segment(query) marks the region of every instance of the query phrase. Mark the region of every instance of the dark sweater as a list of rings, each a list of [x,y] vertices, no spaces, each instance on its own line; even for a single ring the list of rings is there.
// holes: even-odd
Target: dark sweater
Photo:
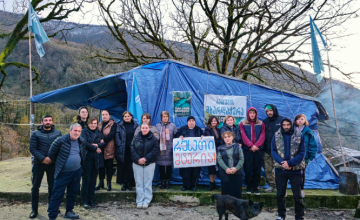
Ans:
[[[126,141],[125,146],[126,148],[130,148],[131,143],[133,139],[135,130],[134,129],[134,123],[132,120],[130,123],[124,122],[124,124],[126,132]]]

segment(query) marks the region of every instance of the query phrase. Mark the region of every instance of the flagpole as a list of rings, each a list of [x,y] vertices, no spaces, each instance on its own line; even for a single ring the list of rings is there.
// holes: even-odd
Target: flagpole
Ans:
[[[339,131],[337,119],[335,106],[334,99],[333,88],[332,84],[332,80],[331,67],[329,57],[329,51],[327,47],[327,49],[328,66],[329,70],[330,84],[332,100],[333,109],[335,121],[336,126],[336,130],[338,137],[339,140],[341,153],[344,166],[345,172],[347,172],[347,169],[344,156],[342,145],[341,137]]]
[[[29,30],[29,72],[30,90],[30,138],[34,130],[34,106],[32,102],[31,103],[32,91],[32,72],[31,55],[31,30]]]

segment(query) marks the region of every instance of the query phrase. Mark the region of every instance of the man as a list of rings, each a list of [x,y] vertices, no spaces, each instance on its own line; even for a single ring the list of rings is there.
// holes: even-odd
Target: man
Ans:
[[[52,116],[46,115],[42,118],[41,123],[42,125],[38,127],[38,130],[33,133],[30,140],[30,151],[34,158],[34,163],[32,169],[32,183],[33,185],[31,191],[32,211],[29,218],[36,218],[38,214],[39,189],[45,172],[46,172],[48,187],[48,203],[51,197],[54,182],[54,178],[55,166],[51,161],[48,156],[48,152],[50,147],[52,143],[57,137],[61,136],[61,132],[55,129],[53,122]]]
[[[281,126],[281,122],[283,119],[283,117],[279,115],[278,110],[275,105],[270,104],[266,104],[268,105],[265,105],[265,111],[268,117],[263,121],[265,124],[265,140],[263,149],[264,153],[264,165],[265,177],[269,187],[265,189],[266,194],[267,193],[276,190],[275,182],[274,165],[273,160],[271,156],[271,141],[276,131],[278,131]]]
[[[295,220],[304,220],[304,206],[303,199],[301,195],[302,173],[305,167],[305,163],[304,159],[305,155],[305,149],[304,138],[301,132],[296,131],[293,126],[292,119],[286,118],[281,121],[282,126],[275,134],[271,143],[271,154],[274,160],[275,170],[275,177],[277,192],[278,218],[275,220],[284,220],[286,216],[286,212],[285,197],[288,181],[290,181],[292,191],[295,202]]]
[[[242,148],[243,150],[245,160],[244,165],[245,176],[246,186],[247,184],[246,194],[251,194],[253,191],[255,195],[260,195],[258,188],[260,183],[261,173],[261,169],[263,162],[263,144],[265,140],[265,124],[257,118],[258,114],[256,108],[250,107],[247,112],[247,118],[241,121],[240,124],[241,137],[244,144]]]
[[[80,187],[80,181],[82,172],[81,165],[82,160],[80,152],[80,149],[85,147],[85,140],[80,136],[82,128],[80,124],[75,123],[70,126],[69,134],[60,137],[54,141],[50,148],[48,155],[51,161],[55,162],[55,172],[54,177],[55,181],[52,196],[49,203],[48,212],[49,219],[56,219],[60,205],[64,196],[65,190],[67,190],[66,201],[66,212],[63,218],[78,219],[80,215],[76,215],[73,210]]]

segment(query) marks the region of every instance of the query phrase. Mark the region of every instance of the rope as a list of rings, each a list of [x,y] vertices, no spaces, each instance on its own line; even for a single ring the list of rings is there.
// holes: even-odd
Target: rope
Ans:
[[[297,114],[299,114],[300,106],[301,102],[303,98],[301,98],[299,104]]]
[[[253,107],[251,97],[251,87],[250,89],[251,83],[249,83],[249,91],[250,101],[251,107]]]
[[[0,122],[0,124],[5,125],[11,125],[24,126],[28,126],[32,124],[22,124],[8,123],[4,123]],[[53,125],[60,126],[68,126],[71,124],[55,124]],[[41,124],[33,124],[37,126],[43,125]]]
[[[210,73],[208,71],[207,83],[206,94],[205,92],[206,96],[208,92],[208,87],[209,79],[209,75]]]
[[[291,108],[284,95],[282,90],[280,90],[284,98],[284,99],[286,102],[289,108],[292,113],[293,117],[295,117],[295,116]]]

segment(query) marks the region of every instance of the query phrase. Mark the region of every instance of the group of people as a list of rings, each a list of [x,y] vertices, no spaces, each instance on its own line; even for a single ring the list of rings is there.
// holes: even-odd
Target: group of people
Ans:
[[[98,206],[94,199],[95,191],[106,187],[107,191],[112,191],[112,177],[114,173],[114,158],[117,163],[116,183],[123,185],[121,191],[131,190],[136,187],[136,200],[137,208],[147,208],[152,199],[152,182],[156,165],[159,167],[160,189],[169,189],[173,163],[173,138],[214,136],[217,153],[217,165],[208,167],[210,182],[208,190],[216,189],[215,179],[217,175],[221,180],[221,190],[222,194],[241,198],[242,191],[243,169],[247,186],[246,193],[260,195],[258,188],[260,183],[261,169],[263,165],[269,187],[264,192],[271,192],[277,189],[277,196],[279,219],[285,219],[285,196],[288,179],[290,180],[294,194],[296,218],[303,219],[304,213],[304,207],[302,199],[305,195],[303,190],[306,164],[316,156],[317,146],[312,132],[308,127],[308,123],[304,114],[296,116],[294,122],[290,119],[280,116],[275,106],[270,104],[265,106],[265,110],[268,117],[263,121],[258,120],[258,111],[254,108],[248,108],[247,117],[237,125],[234,116],[226,116],[223,122],[223,126],[219,129],[219,121],[217,117],[211,116],[204,131],[197,125],[193,116],[187,117],[187,124],[178,129],[175,124],[171,122],[167,111],[161,112],[161,121],[155,126],[151,124],[151,116],[147,112],[142,115],[140,127],[130,112],[126,111],[122,114],[122,119],[118,124],[112,119],[109,110],[101,110],[101,123],[97,118],[89,117],[89,110],[85,107],[79,108],[75,121],[70,127],[69,134],[62,136],[60,131],[56,130],[51,116],[47,115],[42,118],[41,124],[31,137],[30,144],[30,151],[34,158],[31,196],[32,200],[32,211],[29,217],[34,219],[38,213],[39,188],[45,171],[48,184],[48,198],[49,202],[48,215],[50,219],[56,219],[66,189],[67,189],[65,218],[80,218],[73,210],[78,192],[80,191],[82,205],[86,209]],[[190,190],[195,191],[200,173],[200,166],[189,168],[180,168],[180,175],[183,181],[182,191]],[[96,187],[97,176],[100,181]],[[79,184],[82,178],[81,189]]]

